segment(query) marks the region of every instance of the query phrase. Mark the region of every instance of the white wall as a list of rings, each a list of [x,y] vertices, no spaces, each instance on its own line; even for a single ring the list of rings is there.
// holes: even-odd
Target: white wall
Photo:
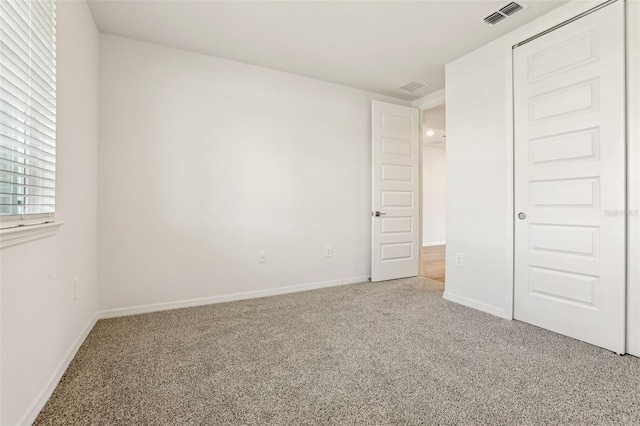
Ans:
[[[97,149],[99,35],[85,2],[58,2],[57,13],[57,219],[66,222],[55,236],[3,249],[0,253],[1,275],[1,347],[2,351],[0,371],[2,393],[0,425],[9,425],[32,421],[51,391],[70,351],[94,320],[97,309]],[[73,300],[73,284],[75,276],[79,277],[79,299]]]
[[[275,289],[311,283],[337,284],[368,279],[370,270],[371,140],[370,101],[375,98],[403,104],[407,102],[277,71],[109,35],[101,35],[99,226],[100,309],[107,310],[199,299]],[[333,258],[324,258],[324,246],[333,244]],[[258,263],[258,252],[267,252],[267,263]],[[143,308],[116,312],[139,312]]]
[[[508,271],[510,259],[509,228],[511,222],[509,169],[510,153],[505,137],[506,123],[504,49],[501,42],[494,42],[446,66],[447,166],[447,231],[446,268],[447,280],[445,297],[505,317],[504,287],[511,284],[511,277]],[[464,268],[455,268],[455,254],[462,254]]]
[[[598,2],[575,1],[563,6],[515,31],[447,65],[446,69],[447,163],[447,284],[445,298],[507,318],[512,318],[513,300],[513,212],[512,184],[513,168],[511,98],[511,46],[595,6]],[[628,282],[631,296],[629,308],[636,309],[629,314],[629,352],[640,356],[640,300],[640,272],[634,269]],[[631,250],[628,264],[633,268],[639,268],[637,258],[639,237],[637,219],[629,221],[636,226],[629,236]],[[630,153],[635,153],[636,168],[640,170],[640,155],[637,126],[639,113],[636,101],[635,113],[631,115],[631,123],[636,133],[630,141]],[[637,1],[632,1],[634,12],[630,25],[637,44],[640,20]],[[637,66],[632,64],[630,78],[635,81],[635,96],[638,97]],[[454,264],[456,252],[464,256],[464,268],[456,268]],[[637,177],[628,189],[633,195],[640,192]],[[634,56],[638,64],[636,43]]]
[[[422,120],[423,128],[439,129],[444,131],[446,128],[446,107],[444,103],[421,111]]]
[[[422,155],[423,155],[422,169],[423,217],[423,245],[429,245],[444,244],[446,240],[446,150],[442,148],[431,147],[423,145]]]

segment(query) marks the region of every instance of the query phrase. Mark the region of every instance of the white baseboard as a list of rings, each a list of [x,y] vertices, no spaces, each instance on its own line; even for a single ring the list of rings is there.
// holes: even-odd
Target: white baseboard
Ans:
[[[426,247],[435,246],[446,245],[446,241],[438,241],[434,242],[423,242],[423,245],[421,246]]]
[[[103,319],[161,311],[220,303],[250,299],[258,298],[317,289],[336,286],[365,282],[369,280],[369,276],[362,276],[337,280],[320,282],[277,288],[244,292],[240,293],[170,302],[143,305],[105,310],[98,313],[98,318]]]
[[[72,345],[54,371],[51,377],[41,392],[22,418],[18,423],[20,425],[32,425],[36,418],[51,396],[69,365],[84,342],[86,338],[97,322],[98,317],[95,313],[89,322]]]
[[[468,307],[502,318],[507,319],[512,319],[506,316],[505,310],[501,308],[481,302],[462,296],[461,296],[445,291],[442,297],[446,300]]]

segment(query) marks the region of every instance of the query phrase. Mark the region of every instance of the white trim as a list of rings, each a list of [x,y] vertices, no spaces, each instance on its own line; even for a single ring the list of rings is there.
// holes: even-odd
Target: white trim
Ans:
[[[26,225],[0,229],[0,250],[12,246],[43,238],[55,235],[64,222],[52,222],[34,225]]]
[[[423,169],[424,165],[423,157],[424,155],[424,132],[422,118],[422,110],[419,110],[419,154],[419,161],[418,165],[419,177],[418,193],[419,197],[419,217],[418,224],[419,228],[418,230],[419,234],[418,236],[419,240],[424,242],[424,225],[423,220],[424,210],[424,183],[423,185],[424,173]],[[418,270],[419,275],[423,275],[422,264],[420,260]]]
[[[422,110],[437,106],[445,103],[445,90],[444,88],[437,91],[413,101],[412,100],[411,106],[418,109]]]
[[[68,367],[96,323],[98,318],[97,314],[94,314],[87,325],[83,330],[56,368],[48,382],[22,418],[18,423],[20,425],[31,425],[35,420],[50,398]]]
[[[454,294],[445,290],[443,297],[446,300],[493,315],[501,318],[510,320],[512,319],[511,315],[507,315],[506,311],[499,307],[487,304],[462,296]]]
[[[506,236],[507,241],[506,246],[508,249],[505,253],[505,276],[510,278],[510,285],[506,285],[504,297],[505,312],[512,320],[514,316],[515,269],[515,168],[514,164],[515,160],[514,116],[513,79],[513,44],[516,44],[512,41],[506,43],[504,48],[506,53],[505,59],[507,91],[506,91],[507,101],[505,107],[505,136],[507,143],[506,147],[507,155],[507,174],[506,179],[508,195],[507,200],[507,210],[509,213]],[[517,39],[521,41],[528,37],[521,36]],[[533,30],[534,33],[542,32]]]
[[[298,292],[330,287],[359,283],[368,282],[369,276],[361,276],[337,280],[312,283],[269,289],[244,292],[225,295],[161,303],[143,305],[105,310],[98,313],[100,319],[110,318],[154,312],[220,303],[252,299]]]
[[[423,242],[423,247],[429,247],[433,246],[446,245],[446,241],[436,241],[434,242]]]
[[[420,113],[419,120],[419,131],[420,135],[419,154],[419,202],[420,206],[419,211],[419,237],[422,241],[424,237],[423,209],[424,205],[424,199],[423,170],[424,164],[423,157],[425,148],[435,148],[425,144],[422,119],[422,111],[445,103],[445,89],[443,88],[431,94],[427,95],[412,102],[412,106],[419,109]],[[423,240],[423,248],[432,245],[441,245],[434,243],[425,243]],[[420,263],[419,272],[422,273],[422,263]]]
[[[640,210],[640,78],[637,71],[640,61],[640,1],[626,1],[627,37],[627,153],[627,210],[632,212]],[[636,215],[627,215],[627,320],[626,353],[640,357],[640,267],[636,260],[640,255],[640,217]]]

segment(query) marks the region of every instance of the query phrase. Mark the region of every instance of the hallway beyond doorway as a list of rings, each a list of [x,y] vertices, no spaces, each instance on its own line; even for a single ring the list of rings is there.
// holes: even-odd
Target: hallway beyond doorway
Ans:
[[[434,246],[425,246],[421,248],[420,271],[421,276],[445,283],[445,245],[436,245]]]

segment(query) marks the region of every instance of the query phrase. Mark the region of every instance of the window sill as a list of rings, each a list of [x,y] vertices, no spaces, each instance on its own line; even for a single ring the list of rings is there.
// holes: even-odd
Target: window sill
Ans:
[[[20,226],[10,228],[0,229],[0,250],[12,246],[55,235],[64,222],[53,222],[41,224]]]

